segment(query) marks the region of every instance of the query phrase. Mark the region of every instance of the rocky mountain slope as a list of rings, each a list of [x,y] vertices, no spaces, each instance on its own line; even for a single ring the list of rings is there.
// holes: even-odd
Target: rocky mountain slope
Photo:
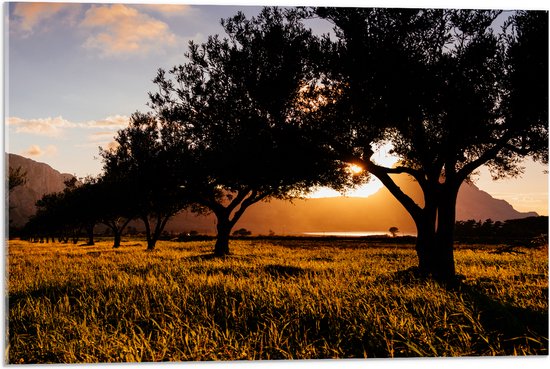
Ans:
[[[35,202],[43,196],[43,194],[61,191],[65,188],[64,181],[73,177],[72,175],[65,173],[61,173],[46,164],[42,163],[14,154],[6,154],[7,163],[6,167],[16,168],[21,167],[26,174],[26,183],[15,188],[9,195],[9,215],[10,225],[19,227],[25,224],[29,216],[36,212]]]

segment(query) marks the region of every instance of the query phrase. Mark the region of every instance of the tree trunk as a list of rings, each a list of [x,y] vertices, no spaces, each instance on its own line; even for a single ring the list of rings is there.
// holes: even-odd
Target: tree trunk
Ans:
[[[151,229],[151,225],[149,221],[149,217],[147,216],[141,217],[144,222],[146,230],[147,242],[147,251],[151,251],[155,249],[156,243],[160,237],[168,220],[171,218],[171,214],[166,215],[156,215],[156,218],[154,226],[154,230]]]
[[[127,218],[119,227],[119,223],[118,220],[114,220],[106,221],[103,224],[107,225],[111,230],[113,232],[114,240],[113,248],[119,248],[121,243],[121,239],[122,233],[125,228],[130,221],[130,218]]]
[[[147,246],[146,251],[150,251],[154,250],[156,244],[156,240],[154,240],[151,234],[151,229],[149,221],[148,216],[144,216],[143,215],[142,220],[144,223],[145,228],[146,232]]]
[[[435,219],[430,219],[427,217],[416,223],[417,231],[417,236],[416,249],[419,265],[418,265],[420,273],[424,275],[430,275],[433,267],[433,258],[432,251],[435,241]]]
[[[117,229],[115,232],[114,230],[114,243],[113,248],[119,248],[121,243],[121,231],[120,233]]]
[[[231,225],[228,219],[225,219],[218,217],[217,230],[217,236],[214,251],[215,256],[224,256],[229,255],[229,240],[231,229]]]
[[[454,254],[453,256],[454,242],[453,235],[455,219],[457,191],[453,191],[451,185],[446,188],[441,188],[441,192],[425,193],[425,206],[420,217],[414,218],[417,229],[417,237],[416,250],[419,261],[419,270],[422,275],[432,277],[437,280],[452,280],[455,276]]]
[[[445,190],[440,198],[438,213],[438,221],[436,237],[436,248],[434,251],[434,265],[432,273],[436,279],[445,280],[453,280],[455,277],[454,246],[454,230],[456,218],[456,203],[458,191],[451,188]]]
[[[95,244],[94,239],[94,234],[93,232],[95,224],[89,224],[86,228],[87,233],[88,241],[86,245],[90,245],[90,246]]]
[[[157,240],[151,237],[148,237],[147,240],[147,251],[152,251],[154,250],[156,246],[156,242]]]

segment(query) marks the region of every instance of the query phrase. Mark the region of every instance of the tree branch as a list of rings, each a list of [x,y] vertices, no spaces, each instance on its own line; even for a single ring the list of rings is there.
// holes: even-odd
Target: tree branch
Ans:
[[[258,193],[258,191],[252,190],[248,198],[244,199],[241,204],[239,208],[235,213],[232,219],[229,221],[233,227],[243,214],[248,207],[260,201],[270,195],[270,192],[268,191]]]
[[[369,160],[363,160],[363,164],[366,169],[381,181],[390,192],[405,208],[415,220],[419,220],[422,215],[422,209],[419,205],[415,203],[413,199],[404,193],[389,176],[390,173],[394,174],[405,173],[411,174],[416,179],[418,172],[411,168],[401,167],[392,169],[379,166]],[[410,173],[415,173],[414,175]]]
[[[460,183],[465,180],[468,176],[478,168],[492,159],[496,157],[500,150],[504,148],[509,140],[508,135],[504,135],[494,146],[490,148],[482,154],[476,159],[463,166],[457,173],[457,178]]]

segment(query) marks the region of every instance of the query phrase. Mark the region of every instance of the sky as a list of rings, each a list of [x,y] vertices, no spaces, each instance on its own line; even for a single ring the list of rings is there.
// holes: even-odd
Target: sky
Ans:
[[[61,172],[74,174],[79,177],[99,174],[102,166],[98,147],[109,148],[118,129],[125,128],[129,116],[136,111],[147,111],[148,92],[156,89],[152,82],[158,68],[168,69],[185,61],[184,53],[190,40],[201,43],[211,34],[224,34],[219,22],[241,10],[248,16],[256,15],[260,10],[260,6],[230,5],[223,4],[250,4],[242,1],[219,1],[214,5],[190,5],[176,4],[162,5],[118,3],[4,3],[4,120],[5,150],[48,164]],[[540,214],[548,215],[548,176],[543,165],[526,162],[526,171],[521,179],[492,181],[486,171],[481,169],[476,185],[496,197],[510,202],[519,211],[536,211]],[[381,183],[375,182],[347,196],[367,196],[381,187]],[[487,1],[484,5],[511,9],[519,7],[517,3]],[[328,31],[332,28],[328,23],[317,22],[310,25],[318,32]],[[440,6],[448,2],[422,1],[413,3],[419,6]],[[364,1],[359,4],[375,6],[396,4],[386,1]],[[541,8],[537,4],[522,1],[521,8]],[[317,192],[316,197],[339,195],[329,191]],[[259,0],[253,4],[273,4]],[[392,160],[380,155],[379,160]]]

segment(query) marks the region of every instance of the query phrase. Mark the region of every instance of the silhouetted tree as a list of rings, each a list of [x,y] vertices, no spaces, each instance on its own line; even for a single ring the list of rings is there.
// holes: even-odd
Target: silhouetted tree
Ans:
[[[306,134],[303,122],[308,113],[303,96],[315,80],[312,69],[308,68],[307,58],[318,47],[309,30],[305,29],[293,11],[283,11],[273,8],[265,8],[258,17],[247,19],[241,13],[222,22],[228,38],[211,37],[201,46],[191,43],[188,54],[189,63],[172,68],[170,77],[161,69],[155,81],[160,91],[151,95],[151,105],[155,110],[164,130],[163,139],[165,144],[174,148],[174,156],[180,160],[178,165],[182,186],[194,203],[206,211],[213,212],[217,219],[217,236],[214,253],[221,256],[229,254],[229,238],[231,230],[249,206],[263,200],[300,196],[313,186],[331,182],[344,182],[342,165],[336,164],[337,170],[326,171],[327,165],[334,165],[324,147],[318,144],[312,134]]]
[[[399,232],[399,229],[396,227],[391,227],[390,226],[389,231],[392,235],[394,237],[396,237],[398,232]]]
[[[100,213],[102,211],[97,185],[97,178],[91,177],[87,177],[77,182],[75,176],[71,182],[66,182],[65,199],[66,204],[69,208],[69,212],[68,216],[72,217],[72,222],[81,226],[85,231],[87,239],[86,245],[90,246],[95,244],[94,237],[94,232],[95,226],[99,223]]]
[[[122,234],[124,230],[131,220],[135,218],[138,212],[135,205],[135,195],[128,190],[129,184],[125,182],[125,176],[104,176],[99,177],[95,185],[96,197],[97,201],[96,205],[98,217],[98,222],[106,225],[113,235],[113,247],[116,248],[120,247]]]
[[[233,234],[235,236],[250,236],[252,234],[251,231],[248,230],[244,228],[240,228],[240,229],[234,231]]]
[[[78,215],[79,210],[75,201],[76,198],[73,193],[76,187],[77,179],[73,178],[65,182],[66,188],[62,191],[43,195],[36,203],[37,212],[29,219],[22,232],[29,237],[40,239],[40,242],[47,241],[56,237],[61,241],[65,242],[71,237],[74,239],[80,232],[83,225]]]
[[[14,168],[10,167],[9,166],[9,171],[7,181],[7,185],[9,192],[10,192],[17,187],[22,185],[26,183],[27,179],[26,177],[27,173],[23,171],[21,167]]]
[[[494,222],[489,219],[482,221],[469,220],[467,221],[456,221],[455,232],[456,237],[459,242],[477,243],[512,244],[520,244],[524,246],[531,246],[535,239],[547,239],[548,233],[548,216],[539,216],[537,217],[529,217],[525,218]]]
[[[36,202],[37,211],[34,215],[30,217],[24,228],[22,233],[27,237],[35,241],[48,242],[49,238],[53,238],[57,235],[60,239],[64,240],[71,227],[67,222],[66,213],[63,200],[63,192],[47,194]]]
[[[548,14],[541,11],[521,11],[510,16],[505,28],[498,30],[496,19],[501,15],[501,11],[424,9],[372,9],[318,8],[314,12],[335,24],[337,42],[325,37],[324,48],[326,57],[319,60],[319,66],[328,72],[321,85],[326,94],[325,101],[331,101],[318,109],[320,126],[327,135],[323,143],[329,145],[347,161],[361,166],[380,180],[405,208],[415,221],[418,235],[416,248],[420,271],[439,279],[452,279],[455,274],[453,244],[457,192],[460,186],[482,165],[488,166],[495,178],[520,175],[522,158],[528,157],[547,162],[548,116]],[[397,186],[392,175],[409,174],[419,183],[424,195],[423,204],[417,204]],[[389,168],[376,163],[373,157],[377,144],[392,144],[392,153],[402,159],[395,167]]]
[[[104,175],[108,192],[110,187],[113,191],[110,196],[116,193],[123,194],[120,198],[114,199],[113,208],[107,208],[106,214],[111,219],[104,222],[118,233],[129,218],[136,218],[143,221],[145,228],[147,240],[147,250],[153,250],[168,220],[187,205],[180,183],[176,181],[174,165],[174,153],[170,144],[170,138],[163,136],[161,124],[156,118],[149,114],[136,113],[131,116],[129,125],[126,129],[120,130],[115,138],[118,145],[114,150],[100,150],[104,163]],[[115,228],[114,221],[119,222]],[[127,220],[118,219],[122,216]]]

